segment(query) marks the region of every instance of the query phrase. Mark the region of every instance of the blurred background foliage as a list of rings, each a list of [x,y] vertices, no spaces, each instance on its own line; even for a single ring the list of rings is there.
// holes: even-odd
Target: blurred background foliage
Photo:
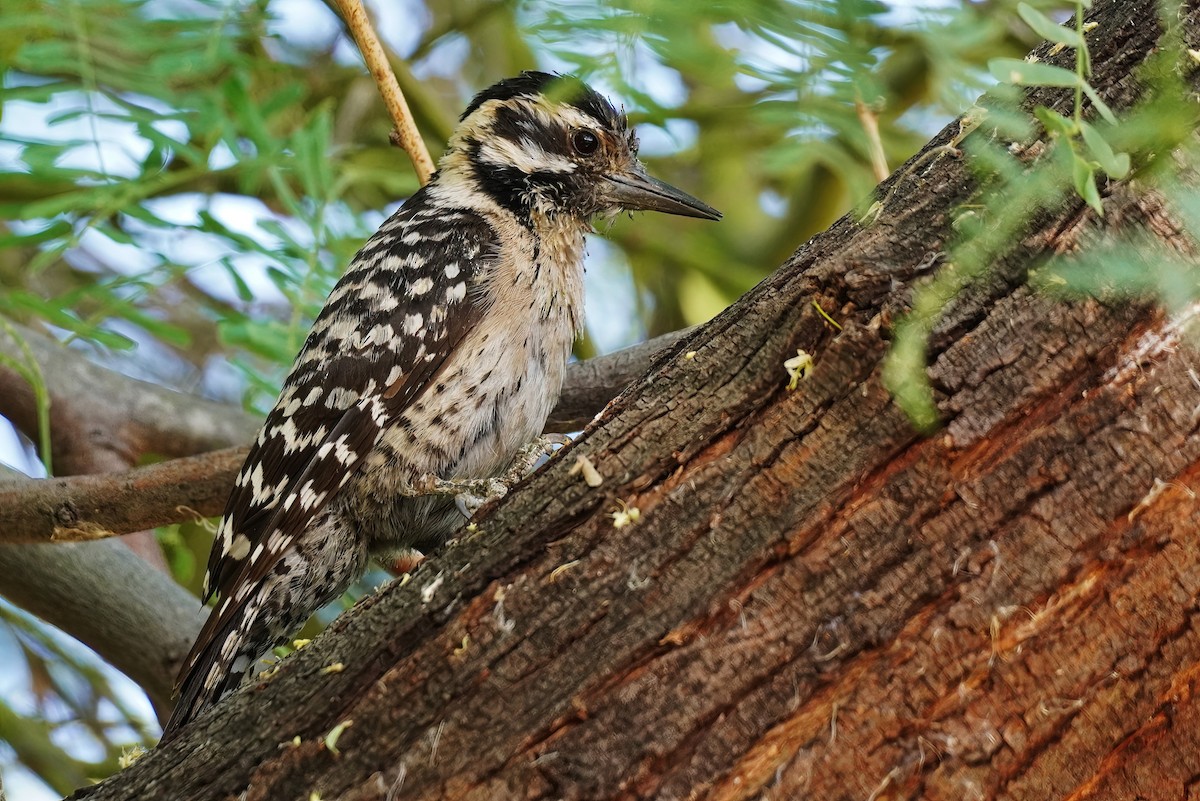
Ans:
[[[319,0],[6,0],[0,18],[0,316],[52,334],[117,370],[264,412],[323,299],[359,244],[418,185],[405,155],[388,144],[390,122],[335,13]],[[1039,38],[1019,19],[1016,0],[723,0],[701,3],[655,0],[520,2],[512,0],[407,0],[375,4],[377,28],[392,50],[394,67],[435,159],[471,93],[503,77],[534,67],[577,73],[623,104],[637,124],[650,170],[726,212],[719,226],[662,216],[632,224],[620,220],[589,246],[589,333],[576,350],[582,358],[711,317],[777,267],[798,246],[858,204],[869,205],[871,188],[990,86],[988,59],[1023,56]],[[17,668],[0,672],[0,754],[9,790],[48,797],[112,772],[125,748],[152,743],[157,732],[148,703],[85,649],[0,601],[0,662]],[[168,562],[180,581],[196,589],[211,534],[190,524],[159,533]],[[1059,18],[1075,4],[1040,0],[1030,4]],[[29,447],[26,472],[40,470]]]

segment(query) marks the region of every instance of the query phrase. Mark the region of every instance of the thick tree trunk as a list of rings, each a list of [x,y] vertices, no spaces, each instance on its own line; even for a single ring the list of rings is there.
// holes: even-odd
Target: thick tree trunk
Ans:
[[[258,684],[94,791],[92,798],[297,799],[708,798],[1189,798],[1200,775],[1199,628],[1200,550],[1196,548],[1200,389],[1180,324],[1147,307],[1051,302],[1023,286],[1025,271],[1049,253],[1074,247],[1098,221],[1079,201],[1040,219],[997,265],[994,275],[956,300],[934,335],[929,360],[946,426],[933,438],[919,437],[879,381],[891,323],[950,236],[952,213],[972,192],[962,160],[940,154],[892,177],[881,214],[866,224],[847,218],[802,247],[776,274],[677,348],[611,406],[583,439],[413,575],[380,590]],[[1138,89],[1127,77],[1157,43],[1154,2],[1097,2],[1094,81],[1117,108],[1130,106]],[[1106,199],[1106,224],[1141,224],[1170,240],[1176,229],[1153,199],[1117,185]],[[815,356],[813,375],[791,392],[783,365],[799,348]],[[591,460],[604,482],[592,488],[572,466],[580,456]],[[1191,38],[1200,13],[1189,3],[1185,21]],[[954,124],[929,146],[944,147],[959,130]],[[814,301],[842,325],[840,332],[825,322]]]

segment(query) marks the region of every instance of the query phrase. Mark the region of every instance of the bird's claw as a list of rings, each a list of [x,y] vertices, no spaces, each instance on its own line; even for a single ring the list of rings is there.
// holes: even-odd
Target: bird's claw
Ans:
[[[572,442],[571,438],[567,435],[559,434],[544,434],[537,437],[519,450],[504,475],[505,480],[509,481],[510,485],[518,481],[534,469],[538,464],[543,456],[551,457],[555,454],[558,447],[564,447]]]
[[[401,493],[405,495],[416,496],[435,494],[453,497],[457,508],[468,520],[480,508],[486,504],[504,497],[512,486],[524,478],[537,464],[543,456],[553,455],[556,448],[571,443],[569,436],[552,434],[540,436],[519,450],[507,470],[501,476],[478,479],[445,479],[432,474],[425,474],[415,479]]]
[[[511,484],[505,478],[463,479],[444,479],[432,474],[425,474],[412,481],[408,488],[402,489],[402,494],[411,496],[438,495],[453,497],[460,512],[468,519],[483,505],[506,495]]]
[[[470,491],[461,492],[455,495],[455,504],[459,511],[465,518],[470,519],[485,504],[504,497],[508,492],[511,485],[501,478],[491,478],[472,482],[483,485],[484,491],[480,494]]]

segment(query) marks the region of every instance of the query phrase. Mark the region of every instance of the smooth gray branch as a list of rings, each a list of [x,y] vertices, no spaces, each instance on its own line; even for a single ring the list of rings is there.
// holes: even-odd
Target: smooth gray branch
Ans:
[[[39,364],[51,398],[51,430],[54,441],[55,472],[62,475],[97,472],[103,469],[125,469],[147,453],[170,457],[190,455],[248,442],[262,421],[240,408],[180,392],[129,377],[97,365],[78,352],[64,347],[46,336],[19,326],[13,326]],[[0,366],[0,414],[10,420],[16,428],[32,438],[37,437],[36,410],[33,393],[25,381],[15,373]],[[15,355],[20,352],[19,343],[0,326],[0,353]]]
[[[173,680],[205,617],[199,599],[116,540],[46,545],[0,545],[0,596],[79,639],[145,689],[158,714],[169,712]],[[41,483],[28,479],[16,478],[6,486]]]

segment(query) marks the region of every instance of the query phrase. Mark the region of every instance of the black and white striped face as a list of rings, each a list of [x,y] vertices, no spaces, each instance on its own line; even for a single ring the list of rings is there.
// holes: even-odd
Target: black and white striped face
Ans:
[[[466,173],[480,190],[527,223],[536,215],[552,219],[563,215],[583,220],[596,215],[612,215],[624,210],[655,210],[717,220],[719,213],[692,197],[647,175],[637,156],[638,142],[625,117],[608,100],[577,79],[538,72],[527,72],[482,91],[466,109],[440,166],[442,170]]]

